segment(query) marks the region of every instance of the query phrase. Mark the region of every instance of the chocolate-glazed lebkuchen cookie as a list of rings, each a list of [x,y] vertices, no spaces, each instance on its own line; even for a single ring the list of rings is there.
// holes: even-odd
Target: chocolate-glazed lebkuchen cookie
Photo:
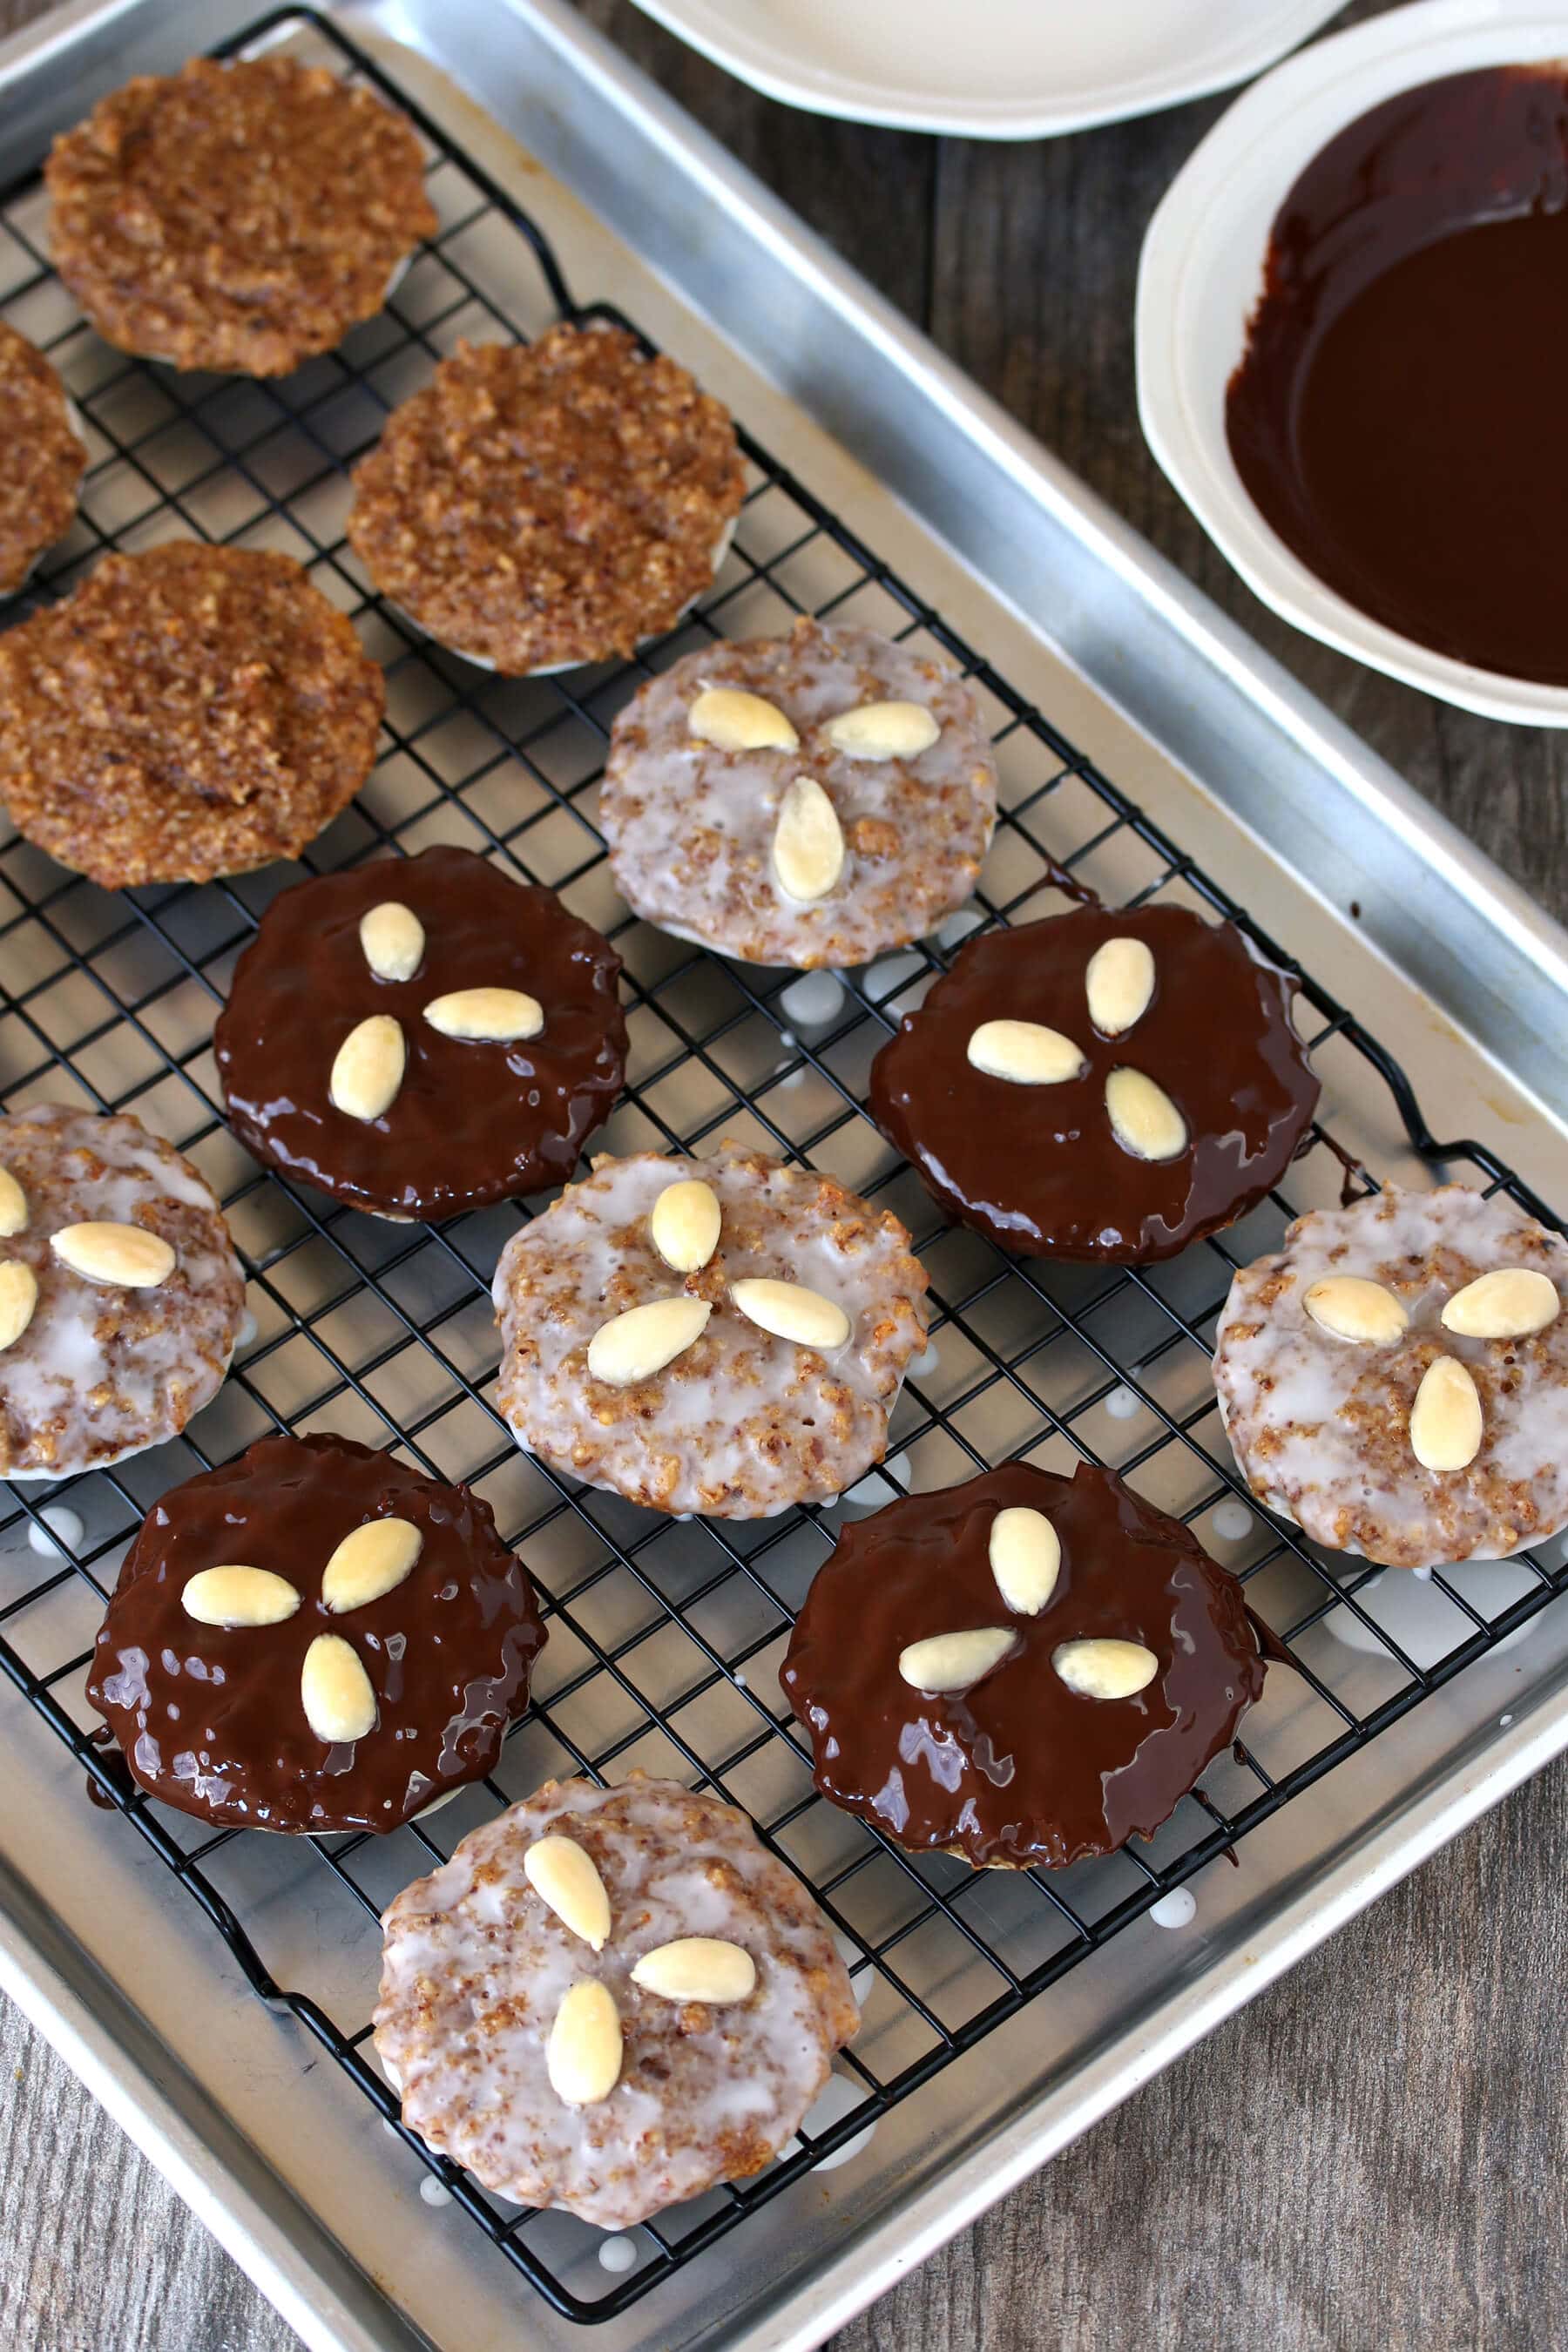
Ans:
[[[1071,1479],[1016,1462],[941,1492],[911,1496],[846,1528],[812,1586],[791,1638],[780,1679],[814,1746],[816,1785],[831,1801],[875,1824],[909,1851],[950,1850],[977,1866],[1062,1866],[1153,1834],[1234,1735],[1240,1716],[1263,1690],[1264,1664],[1238,1582],[1206,1555],[1187,1528],[1144,1503],[1109,1470],[1080,1463]]]
[[[389,1831],[494,1765],[507,1724],[526,1706],[531,1665],[545,1638],[526,1570],[499,1537],[489,1506],[462,1486],[439,1484],[386,1454],[338,1436],[261,1439],[237,1459],[174,1487],[153,1507],[124,1560],[98,1641],[86,1694],[119,1738],[132,1775],[153,1796],[203,1819],[284,1832]]]
[[[443,845],[405,861],[374,863],[300,883],[274,901],[239,962],[214,1036],[232,1129],[256,1157],[354,1206],[389,1215],[437,1217],[554,1185],[572,1174],[585,1139],[603,1121],[623,1084],[627,1030],[616,990],[621,960],[599,933],[570,913],[552,890],[515,881],[470,850]]]
[[[1242,1215],[1280,1180],[1309,1126],[1321,1089],[1292,1023],[1289,979],[1255,955],[1234,925],[1211,925],[1185,908],[1159,905],[1131,910],[1089,908],[972,939],[877,1056],[869,1080],[872,1114],[947,1212],[1018,1254],[1136,1264],[1164,1258]]]

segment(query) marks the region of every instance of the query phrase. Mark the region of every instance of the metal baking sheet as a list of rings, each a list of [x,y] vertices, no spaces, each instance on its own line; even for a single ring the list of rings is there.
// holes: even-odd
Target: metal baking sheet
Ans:
[[[1561,1192],[1568,1076],[1552,1047],[1568,998],[1568,940],[972,388],[558,0],[373,0],[342,17],[426,106],[545,225],[581,292],[615,300],[696,371],[834,507],[1348,1003],[1365,1012],[1451,1131],[1489,1138],[1547,1198]],[[1196,1881],[1197,1918],[1177,1934],[1141,1919],[882,2121],[847,2161],[791,2188],[593,2339],[607,2347],[811,2345],[1568,1741],[1568,1609],[1557,1602],[1245,1840],[1240,1870],[1212,1867]],[[313,2346],[486,2347],[578,2342],[456,2209],[425,2201],[419,2164],[296,2028],[253,2000],[227,1952],[122,1823],[83,1802],[79,1772],[37,1715],[1,1695],[9,1769],[0,1798],[0,1977]],[[0,51],[0,135],[14,170],[126,73],[178,65],[193,40],[189,12],[166,0],[70,8]],[[309,1976],[330,2009],[362,2016],[375,1938],[345,1927],[270,1840],[230,1849],[278,1974]],[[1419,1176],[1386,1099],[1347,1085],[1341,1133],[1381,1174]],[[1266,1736],[1289,1752],[1299,1698],[1270,1688]],[[201,12],[204,44],[240,27],[254,11],[224,2]]]

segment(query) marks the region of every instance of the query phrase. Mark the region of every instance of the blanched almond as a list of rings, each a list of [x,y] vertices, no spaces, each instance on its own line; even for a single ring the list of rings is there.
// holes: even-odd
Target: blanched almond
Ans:
[[[960,1692],[973,1686],[1012,1651],[1019,1638],[1010,1628],[984,1628],[948,1633],[922,1639],[904,1648],[898,1660],[900,1675],[911,1686],[932,1695]]]
[[[1169,1095],[1143,1072],[1121,1066],[1108,1076],[1105,1091],[1106,1108],[1118,1143],[1131,1155],[1152,1162],[1173,1159],[1187,1148],[1189,1138],[1185,1120]]]
[[[9,1170],[0,1167],[0,1237],[9,1237],[26,1229],[29,1214],[26,1196],[18,1181]]]
[[[1412,1450],[1422,1465],[1436,1473],[1457,1472],[1468,1466],[1480,1448],[1484,1423],[1479,1393],[1468,1369],[1453,1358],[1439,1357],[1429,1365],[1419,1384],[1410,1415],[1409,1434]]]
[[[752,1954],[729,1940],[692,1936],[672,1941],[647,1952],[632,1967],[631,1978],[639,1987],[672,2002],[725,2005],[747,2000],[754,1988],[756,1972]]]
[[[1363,1277],[1343,1276],[1325,1278],[1310,1286],[1303,1297],[1304,1311],[1316,1324],[1339,1338],[1361,1343],[1382,1344],[1398,1339],[1408,1327],[1408,1313],[1400,1301],[1380,1283]]]
[[[382,1117],[394,1102],[403,1082],[407,1053],[400,1023],[388,1014],[369,1015],[352,1029],[338,1048],[331,1069],[328,1090],[332,1103],[342,1113],[369,1124]]]
[[[1454,1294],[1442,1310],[1442,1324],[1458,1334],[1482,1339],[1508,1339],[1530,1335],[1549,1326],[1562,1308],[1559,1293],[1550,1278],[1535,1269],[1504,1268],[1484,1275]]]
[[[1029,1507],[1010,1507],[998,1511],[991,1526],[988,1551],[990,1565],[999,1591],[1007,1606],[1021,1614],[1037,1615],[1047,1605],[1059,1578],[1062,1548],[1057,1531],[1046,1515]]]
[[[1059,1645],[1051,1659],[1058,1677],[1079,1695],[1100,1700],[1111,1700],[1134,1696],[1147,1686],[1158,1672],[1158,1659],[1151,1650],[1134,1642],[1113,1638],[1080,1639]]]
[[[650,1236],[658,1254],[672,1269],[683,1273],[696,1272],[707,1264],[718,1244],[722,1221],[719,1200],[708,1183],[692,1178],[668,1186],[656,1200],[649,1222]]]
[[[424,1019],[445,1036],[468,1042],[510,1042],[530,1039],[542,1032],[545,1017],[540,1002],[526,992],[501,987],[478,987],[444,994],[424,1006]]]
[[[688,729],[689,735],[723,750],[736,751],[761,749],[795,750],[799,740],[795,729],[784,714],[763,697],[742,689],[713,687],[700,693],[689,709]]]
[[[593,1377],[613,1386],[630,1386],[652,1377],[694,1343],[704,1329],[711,1310],[709,1302],[683,1295],[652,1301],[626,1310],[600,1328],[588,1343],[587,1368]]]
[[[368,1735],[378,1720],[374,1691],[360,1656],[346,1640],[334,1633],[316,1635],[307,1649],[301,1670],[300,1695],[305,1717],[313,1734],[327,1744],[351,1743]]]
[[[869,761],[919,757],[937,741],[942,729],[928,707],[906,699],[867,703],[837,715],[825,730],[835,750],[847,756]]]
[[[608,1895],[593,1858],[574,1840],[557,1834],[548,1834],[531,1844],[524,1856],[524,1873],[535,1891],[571,1932],[587,1943],[597,1953],[611,1934],[611,1911]]]
[[[986,1074],[1018,1085],[1054,1085],[1078,1078],[1088,1066],[1081,1049],[1063,1033],[1040,1024],[1019,1020],[997,1019],[980,1024],[970,1036],[965,1054],[971,1065]]]
[[[1086,992],[1089,1014],[1096,1029],[1105,1035],[1116,1036],[1131,1028],[1146,1011],[1153,994],[1156,975],[1153,956],[1146,942],[1134,937],[1120,936],[1105,940],[1091,958],[1086,971]]]
[[[0,1349],[11,1347],[27,1328],[36,1307],[37,1291],[37,1279],[30,1266],[20,1261],[0,1262]]]
[[[79,1223],[63,1228],[50,1236],[50,1248],[62,1262],[85,1278],[121,1287],[155,1287],[173,1274],[176,1261],[174,1249],[161,1236],[137,1225],[102,1222]]]
[[[283,1622],[297,1612],[301,1599],[298,1590],[282,1576],[250,1565],[223,1564],[197,1572],[187,1580],[181,1592],[184,1611],[200,1624],[230,1629],[258,1627]]]
[[[793,782],[783,797],[773,845],[773,865],[780,887],[792,900],[801,904],[814,903],[829,894],[840,878],[846,859],[842,829],[831,799],[815,780],[802,776]]]
[[[841,1306],[803,1285],[755,1277],[741,1279],[730,1286],[730,1295],[736,1307],[750,1320],[773,1335],[814,1349],[829,1351],[841,1348],[850,1336],[850,1320]]]
[[[406,982],[417,972],[424,956],[426,937],[421,920],[405,903],[385,900],[368,909],[359,923],[359,938],[367,964],[375,977],[391,982]]]
[[[395,1516],[374,1519],[351,1531],[336,1547],[323,1570],[321,1598],[331,1613],[341,1613],[364,1606],[396,1588],[411,1572],[423,1551],[423,1533],[414,1523]]]
[[[597,2104],[608,2097],[619,2077],[624,2054],[621,2021],[612,1994],[604,1984],[589,1978],[573,1984],[563,2000],[552,2027],[546,2050],[547,2068],[552,2088],[563,2103],[575,2107]]]

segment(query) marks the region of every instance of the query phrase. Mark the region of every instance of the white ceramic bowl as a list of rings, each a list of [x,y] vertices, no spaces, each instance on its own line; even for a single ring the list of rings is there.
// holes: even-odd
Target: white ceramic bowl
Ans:
[[[1458,706],[1510,721],[1568,727],[1568,688],[1531,684],[1441,655],[1371,619],[1318,579],[1266,523],[1241,482],[1224,429],[1226,384],[1244,350],[1247,320],[1260,292],[1270,227],[1280,205],[1302,170],[1339,131],[1383,100],[1416,85],[1480,67],[1568,58],[1568,12],[1562,0],[1419,0],[1303,50],[1247,91],[1196,149],[1154,214],[1142,248],[1137,297],[1136,354],[1141,423],[1156,459],[1215,543],[1257,593],[1290,623],[1345,653]]]

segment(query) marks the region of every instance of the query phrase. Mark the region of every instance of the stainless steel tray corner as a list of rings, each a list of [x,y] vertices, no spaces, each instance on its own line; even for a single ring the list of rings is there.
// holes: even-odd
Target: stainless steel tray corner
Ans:
[[[1361,1008],[1454,1133],[1500,1140],[1527,1184],[1561,1196],[1568,1079],[1552,1045],[1568,1003],[1568,939],[816,241],[743,171],[557,0],[354,0],[335,16],[547,231],[581,297],[614,301],[718,390],[763,444],[1089,755],[1351,1006]],[[1240,1870],[1204,1869],[1194,1924],[1173,1933],[1138,1916],[879,2120],[869,2140],[784,2189],[592,2335],[609,2352],[685,2347],[807,2347],[825,2335],[1568,1742],[1568,1608],[1556,1600],[1247,1834]],[[121,1822],[82,1802],[80,1769],[37,1714],[2,1692],[9,1768],[0,1799],[0,1977],[314,2347],[461,2349],[583,2342],[452,2206],[426,2201],[422,2166],[292,2021],[255,2000],[233,1955]],[[226,0],[193,16],[172,0],[72,6],[0,49],[0,135],[19,167],[102,89],[240,30],[256,11]],[[318,1984],[326,2011],[358,2017],[375,1969],[374,1930],[318,1908],[275,1840],[244,1841],[230,1864],[264,1922],[273,1971]],[[1388,1099],[1346,1087],[1345,1135],[1383,1172],[1420,1172]],[[1258,1736],[1289,1755],[1307,1701],[1272,1678]],[[835,550],[824,541],[800,559],[802,593],[830,596]],[[972,1890],[999,1945],[1015,1927],[1000,1885]],[[1344,1614],[1342,1666],[1376,1677]],[[1111,847],[1091,878],[1131,887]],[[538,295],[521,276],[504,289],[521,317]]]

